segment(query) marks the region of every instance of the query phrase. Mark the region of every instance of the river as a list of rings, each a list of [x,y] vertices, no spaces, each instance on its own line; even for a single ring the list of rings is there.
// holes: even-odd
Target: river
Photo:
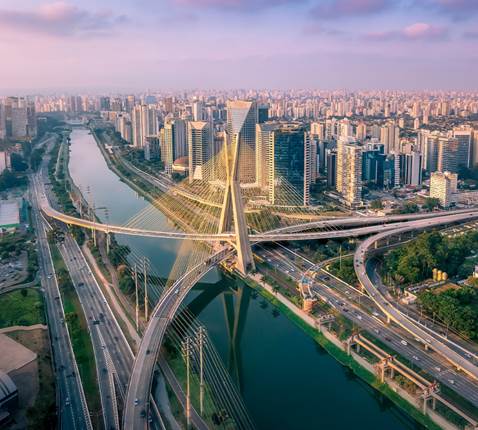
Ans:
[[[358,378],[350,371],[339,363],[294,324],[259,296],[248,289],[240,317],[241,334],[234,347],[241,389],[245,404],[258,430],[345,429],[390,430],[422,428],[387,399]],[[86,129],[74,129],[71,135],[70,172],[75,183],[87,194],[87,189],[97,208],[107,208],[109,220],[114,223],[123,224],[138,212],[147,208],[151,205],[120,180],[108,167],[92,135]],[[224,305],[225,300],[235,300],[233,292],[245,288],[241,282],[224,278],[218,270],[207,276],[203,283],[191,292],[187,300],[203,324],[225,363],[230,352]],[[138,254],[147,256],[158,273],[167,276],[175,260],[180,244],[174,240],[133,237],[117,237],[118,242],[129,245]],[[155,226],[169,229],[173,228],[164,215],[157,211],[154,217]],[[98,217],[105,219],[105,210],[98,209]]]

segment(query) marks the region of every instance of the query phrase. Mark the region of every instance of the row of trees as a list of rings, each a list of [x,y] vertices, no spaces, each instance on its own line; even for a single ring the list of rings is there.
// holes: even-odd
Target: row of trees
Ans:
[[[478,338],[478,294],[476,289],[472,287],[465,287],[455,290],[447,290],[438,294],[428,291],[421,293],[418,298],[418,302],[428,314],[437,318],[450,328],[455,330],[469,338],[474,339]]]
[[[473,231],[458,237],[451,239],[437,232],[424,233],[418,236],[417,239],[399,248],[390,251],[384,258],[384,266],[385,272],[390,274],[397,281],[402,284],[412,284],[431,278],[433,268],[437,268],[445,272],[450,276],[465,275],[461,269],[465,266],[465,259],[478,249],[478,232]]]

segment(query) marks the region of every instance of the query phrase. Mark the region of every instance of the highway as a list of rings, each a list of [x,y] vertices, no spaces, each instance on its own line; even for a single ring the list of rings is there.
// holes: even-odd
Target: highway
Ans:
[[[378,307],[389,318],[422,342],[425,346],[430,348],[440,354],[454,365],[476,379],[478,379],[478,368],[467,358],[462,350],[458,350],[445,339],[429,330],[426,330],[415,322],[410,319],[399,310],[395,308],[393,304],[374,284],[370,278],[367,269],[367,260],[377,241],[385,239],[390,236],[402,234],[409,231],[428,228],[454,222],[465,221],[472,218],[476,218],[477,214],[463,218],[464,214],[450,215],[430,220],[413,221],[410,225],[386,232],[383,232],[368,238],[360,244],[356,250],[354,257],[354,269],[361,284]]]
[[[116,396],[124,400],[134,356],[108,304],[77,243],[68,233],[60,248],[63,258],[68,269],[77,293],[86,318],[95,356],[96,366],[104,419],[106,429],[120,429],[120,420]]]
[[[368,225],[365,218],[363,222],[366,226],[340,230],[334,230],[314,232],[292,233],[256,233],[248,235],[251,243],[278,241],[328,239],[350,237],[355,237],[409,227],[410,230],[418,228],[429,219],[434,220],[435,225],[441,224],[440,219],[450,219],[465,220],[478,217],[478,210],[471,210],[461,211],[456,213],[450,212],[440,217],[428,217],[410,221],[396,222],[389,224]],[[105,224],[67,215],[51,207],[49,200],[43,191],[41,194],[41,208],[45,215],[58,220],[66,224],[79,226],[84,228],[93,229],[107,233],[112,233],[138,236],[184,240],[185,239],[199,241],[213,242],[222,241],[231,241],[235,240],[235,233],[210,234],[161,231],[127,227],[109,224]],[[346,222],[346,217],[342,220]]]
[[[231,255],[233,251],[229,248],[223,248],[212,256],[205,262],[194,267],[177,280],[169,289],[164,292],[151,314],[151,318],[143,337],[133,368],[127,394],[123,424],[125,429],[132,430],[147,429],[150,415],[149,404],[153,372],[166,330],[174,317],[177,310],[186,296],[193,287],[206,273],[223,260]]]
[[[84,392],[75,359],[67,326],[66,327],[62,301],[47,239],[45,223],[38,208],[33,190],[31,188],[32,219],[36,231],[40,278],[45,295],[49,330],[55,367],[59,428],[66,430],[91,430],[92,426]]]
[[[304,268],[299,268],[293,261],[291,257],[299,255],[287,248],[282,247],[274,249],[261,248],[255,252],[266,260],[269,265],[291,277],[294,281],[299,282],[306,271],[312,270],[317,271],[316,279],[312,285],[312,292],[321,300],[325,302],[339,313],[401,355],[424,370],[430,375],[459,394],[478,407],[478,382],[455,370],[454,366],[432,351],[426,351],[421,343],[416,341],[413,336],[397,327],[387,325],[385,316],[368,296],[362,295],[350,286],[337,278],[324,271],[320,270],[320,266],[301,256]],[[407,344],[403,344],[404,339]]]

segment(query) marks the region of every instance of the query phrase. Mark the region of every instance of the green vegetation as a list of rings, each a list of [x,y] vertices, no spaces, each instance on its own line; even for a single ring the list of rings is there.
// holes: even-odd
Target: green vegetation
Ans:
[[[418,295],[418,301],[423,308],[428,314],[436,316],[440,320],[447,326],[452,328],[468,338],[478,339],[478,294],[476,288],[470,287],[464,287],[457,289],[449,289],[439,293],[435,293],[431,291],[426,291]]]
[[[348,257],[337,260],[330,264],[328,270],[334,275],[341,279],[345,282],[351,285],[356,285],[358,282],[355,271],[353,261],[353,257]]]
[[[11,153],[11,166],[14,171],[19,172],[23,172],[27,170],[28,166],[21,155],[17,153]]]
[[[22,290],[16,290],[1,296],[0,303],[0,328],[10,327],[15,325],[28,326],[36,324],[45,324],[45,319],[43,303],[43,298],[40,292],[34,289],[24,289]]]
[[[405,202],[401,207],[394,210],[393,213],[396,214],[403,214],[416,213],[420,210],[417,204],[413,202]]]
[[[470,232],[458,237],[449,238],[437,232],[419,234],[417,239],[386,254],[384,258],[384,273],[394,274],[395,281],[400,284],[410,284],[424,281],[432,276],[432,269],[436,268],[445,272],[450,276],[454,276],[458,274],[466,258],[476,249],[478,249],[478,232]]]
[[[41,164],[43,157],[45,151],[43,147],[39,148],[35,148],[32,152],[30,156],[30,166],[33,171],[37,171]]]
[[[55,175],[55,171],[57,159],[60,148],[60,144],[57,143],[50,152],[50,156],[51,156],[48,167],[49,177],[53,190],[60,205],[65,213],[69,215],[75,216],[79,215],[76,210],[71,199],[69,191],[69,183],[65,178],[65,173],[63,170],[63,163],[60,163],[60,166],[58,176],[58,181]],[[70,231],[80,246],[85,242],[85,234],[83,229],[77,226],[69,226]]]
[[[383,209],[383,204],[380,198],[375,200],[371,201],[370,206],[370,208],[374,210],[378,210]]]
[[[65,320],[68,326],[73,349],[88,405],[90,410],[94,416],[99,416],[98,414],[101,410],[101,406],[98,383],[96,377],[94,352],[88,330],[88,325],[68,271],[57,247],[53,246],[51,250],[58,281],[58,285],[61,293],[64,307],[65,316]]]
[[[292,246],[305,254],[310,259],[316,262],[322,261],[352,252],[355,248],[355,240],[344,239],[346,240],[330,240],[324,241],[316,240],[292,242]],[[300,260],[296,261],[297,264]]]
[[[0,192],[16,187],[25,186],[27,183],[27,178],[23,176],[16,175],[6,168],[0,175]]]
[[[428,211],[431,211],[439,207],[440,203],[439,199],[438,198],[434,198],[428,197],[429,198],[426,198],[424,203],[422,207]]]

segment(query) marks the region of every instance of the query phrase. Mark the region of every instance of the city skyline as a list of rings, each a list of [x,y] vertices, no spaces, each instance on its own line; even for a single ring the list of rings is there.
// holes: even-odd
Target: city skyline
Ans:
[[[478,89],[477,80],[472,71],[478,64],[478,57],[475,53],[478,42],[478,33],[472,23],[478,12],[478,4],[471,0],[406,0],[394,2],[383,0],[260,0],[161,0],[119,1],[103,0],[99,5],[91,0],[49,1],[27,0],[20,5],[11,0],[3,0],[0,9],[0,54],[9,61],[2,72],[1,94],[70,91],[100,92],[105,91],[136,91],[143,88],[177,90],[183,88],[313,88],[382,89],[387,88],[408,90],[429,89]]]

